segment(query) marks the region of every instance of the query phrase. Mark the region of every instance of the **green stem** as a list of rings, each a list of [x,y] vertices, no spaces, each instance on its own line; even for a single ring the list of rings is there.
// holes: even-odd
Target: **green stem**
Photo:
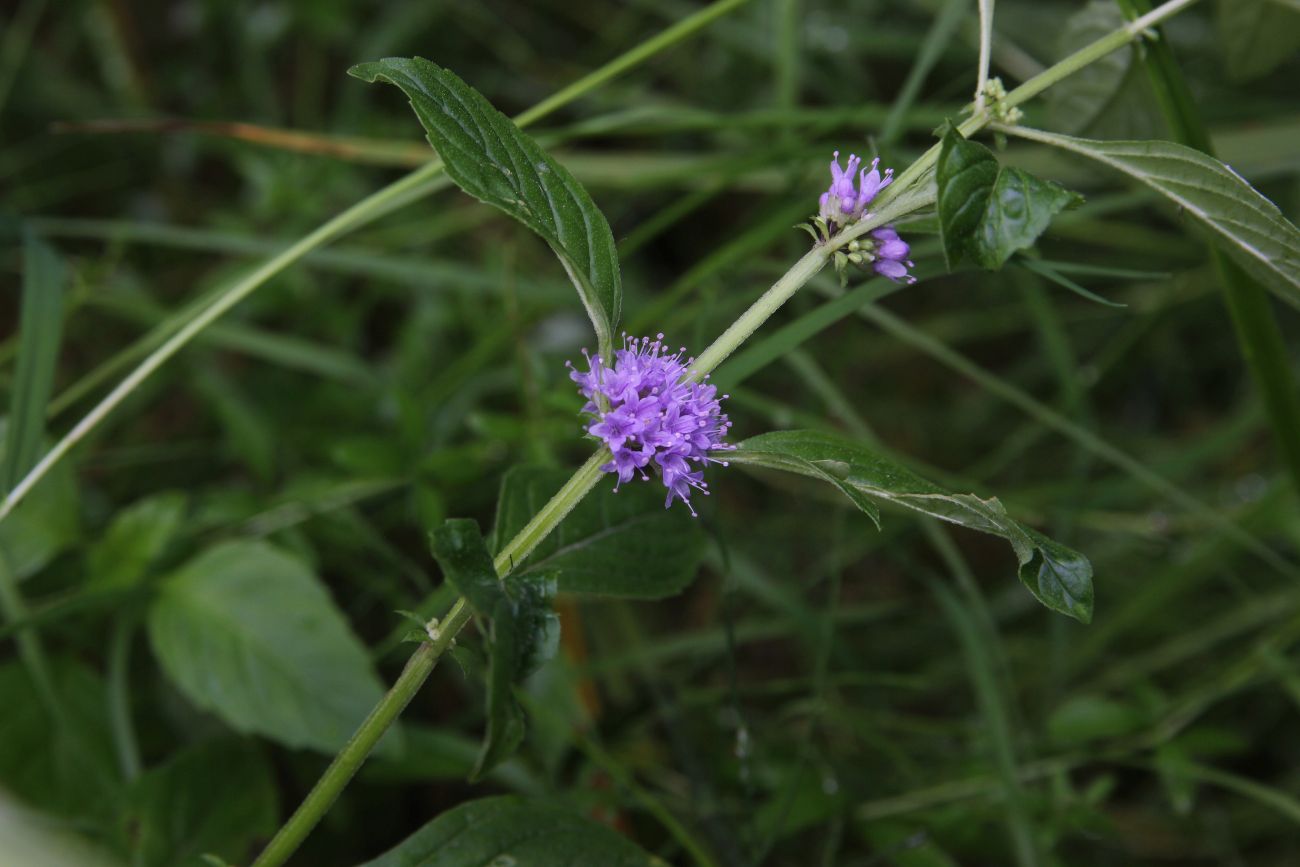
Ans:
[[[1260,392],[1271,423],[1278,448],[1289,471],[1292,485],[1300,493],[1300,390],[1291,372],[1291,360],[1266,289],[1226,256],[1218,246],[1211,246],[1210,256],[1219,278],[1241,352]],[[1209,134],[1167,40],[1162,38],[1151,41],[1143,55],[1143,62],[1174,139],[1212,156],[1214,152]],[[1127,15],[1135,17],[1150,8],[1146,0],[1118,0]]]

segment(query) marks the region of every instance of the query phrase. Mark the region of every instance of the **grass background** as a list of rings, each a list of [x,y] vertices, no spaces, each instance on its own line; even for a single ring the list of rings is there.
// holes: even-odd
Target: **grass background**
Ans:
[[[711,541],[702,574],[686,594],[660,603],[564,602],[565,656],[531,684],[533,728],[519,757],[481,786],[464,783],[481,727],[481,677],[444,664],[411,707],[408,754],[371,764],[307,843],[298,864],[353,865],[386,849],[444,809],[493,791],[540,794],[611,822],[672,862],[684,864],[683,834],[718,864],[1292,864],[1299,858],[1297,505],[1233,335],[1203,241],[1152,195],[1076,161],[1013,142],[1004,158],[1087,194],[1087,205],[1058,219],[1037,250],[1054,271],[1126,307],[1097,305],[1027,267],[947,273],[930,225],[911,226],[920,283],[801,337],[777,330],[818,308],[837,284],[824,274],[756,335],[748,353],[720,371],[738,438],[785,426],[826,428],[871,441],[954,489],[1001,496],[1011,513],[1089,555],[1096,569],[1096,621],[1086,628],[1041,609],[1019,584],[1003,544],[889,512],[881,532],[821,489],[716,470],[701,521]],[[49,506],[21,529],[55,539],[21,582],[79,747],[34,716],[10,626],[4,633],[4,721],[0,721],[0,783],[20,801],[132,863],[187,863],[177,842],[140,855],[161,807],[117,770],[114,713],[130,714],[144,768],[180,768],[200,814],[232,829],[210,847],[242,864],[311,786],[326,757],[231,734],[167,685],[138,626],[152,578],[127,595],[97,593],[95,546],[124,507],[169,490],[183,496],[185,518],[153,570],[158,576],[221,539],[261,537],[310,564],[390,682],[407,654],[396,609],[437,610],[446,600],[423,540],[426,527],[450,515],[491,520],[500,475],[521,461],[574,467],[586,454],[564,365],[590,338],[583,313],[549,251],[522,229],[450,188],[382,220],[277,277],[148,382],[76,453]],[[398,94],[347,78],[352,62],[418,53],[454,70],[509,114],[522,110],[697,8],[685,3],[20,2],[4,13],[0,174],[4,211],[30,220],[70,268],[49,432],[62,433],[125,371],[122,360],[147,330],[425,158],[416,122]],[[969,97],[975,62],[973,3],[756,0],[532,130],[587,186],[612,223],[623,260],[626,328],[702,348],[807,247],[793,226],[813,211],[831,150],[879,151],[901,170]],[[1168,33],[1222,157],[1291,215],[1297,214],[1300,118],[1295,52],[1265,75],[1236,81],[1209,3],[1172,23]],[[1060,57],[1080,2],[998,2],[995,71],[1010,85]],[[1060,130],[1107,138],[1167,136],[1139,74],[1090,103],[1037,100],[1026,121]],[[260,128],[235,139],[192,124],[230,121],[329,135],[379,140],[339,156],[269,147]],[[11,390],[18,347],[19,255],[4,255],[0,385]],[[161,130],[53,129],[50,124],[178,119]],[[1209,507],[1193,513],[1150,481],[1152,472]],[[1294,364],[1300,318],[1274,304]],[[43,771],[33,755],[68,761],[69,773]],[[231,758],[185,752],[218,739]]]

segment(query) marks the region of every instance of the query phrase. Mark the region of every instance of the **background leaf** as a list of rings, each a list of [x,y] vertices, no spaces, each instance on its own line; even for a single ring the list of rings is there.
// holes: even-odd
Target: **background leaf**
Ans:
[[[484,865],[549,867],[664,867],[662,863],[613,830],[554,806],[515,797],[496,797],[467,802],[442,814],[393,849],[360,867],[480,867]]]
[[[1105,56],[1049,89],[1045,94],[1050,127],[1071,134],[1088,134],[1101,138],[1131,138],[1154,137],[1162,132],[1158,112],[1150,92],[1150,87],[1139,66],[1134,63],[1135,49],[1127,46]],[[1119,4],[1113,0],[1091,0],[1088,4],[1068,18],[1058,40],[1056,58],[1061,59],[1125,25],[1126,20]]]
[[[406,94],[453,181],[467,193],[506,212],[545,239],[558,256],[575,285],[591,319],[603,352],[607,355],[620,314],[622,294],[617,253],[610,226],[583,186],[563,167],[479,93],[454,74],[424,58],[388,58],[351,67],[349,74],[371,83],[379,79],[397,86]]]
[[[1300,49],[1300,5],[1290,0],[1218,0],[1218,21],[1221,45],[1229,76],[1236,81],[1245,81],[1265,75]]]
[[[850,498],[856,503],[863,497],[904,507],[1007,540],[1016,554],[1021,581],[1045,606],[1086,623],[1091,620],[1093,604],[1090,563],[1083,556],[1012,520],[996,498],[982,499],[972,494],[953,494],[859,444],[817,431],[778,431],[745,440],[728,458],[734,462],[798,473],[824,479],[828,473],[838,479],[837,488],[852,487],[859,495]]]
[[[129,796],[121,821],[134,864],[143,867],[172,867],[176,865],[198,865],[203,854],[211,852],[234,864],[245,863],[256,842],[273,834],[278,816],[278,800],[271,768],[255,745],[229,738],[195,745],[139,778]]]
[[[179,528],[185,512],[187,500],[180,492],[165,492],[145,499],[123,509],[91,547],[88,556],[89,583],[96,588],[113,589],[132,586],[143,580],[149,570],[163,553]]]
[[[698,522],[683,509],[665,509],[662,486],[634,481],[613,492],[612,481],[589,494],[562,523],[516,570],[522,573],[555,570],[561,592],[651,599],[677,594],[694,579],[702,555],[703,541]],[[503,480],[491,543],[495,551],[516,534],[569,477],[565,471],[523,466],[511,469]]]
[[[1156,190],[1224,241],[1225,251],[1292,306],[1300,307],[1300,230],[1282,215],[1279,209],[1228,166],[1192,148],[1166,141],[1095,141],[1018,127],[1007,129],[1015,135],[1080,154],[1122,172]]]
[[[1032,246],[1057,213],[1082,201],[1081,197],[1052,182],[1041,180],[1020,169],[1000,167],[993,152],[982,145],[965,139],[951,126],[944,135],[936,174],[938,213],[945,254],[950,270],[965,255],[988,270],[998,270],[1013,252]]]
[[[148,612],[148,629],[154,652],[170,679],[198,706],[210,711],[239,731],[261,734],[289,746],[332,752],[338,750],[384,693],[366,651],[316,577],[301,562],[262,542],[229,542],[203,552],[163,582],[160,593]]]

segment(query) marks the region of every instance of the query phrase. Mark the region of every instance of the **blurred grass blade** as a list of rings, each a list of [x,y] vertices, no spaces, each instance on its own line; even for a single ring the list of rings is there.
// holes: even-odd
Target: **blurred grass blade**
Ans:
[[[965,18],[970,0],[947,0],[936,16],[896,97],[881,130],[879,138],[880,147],[884,149],[894,143],[905,127],[904,122],[914,104],[927,77],[942,57]],[[983,41],[988,34],[981,33],[982,49],[986,45]]]
[[[269,148],[332,158],[365,164],[414,168],[431,161],[427,146],[415,141],[409,143],[359,137],[307,132],[240,122],[191,120],[180,118],[159,119],[107,119],[53,124],[52,132],[63,134],[108,134],[151,133],[162,134],[193,133],[242,141]]]
[[[1126,308],[1126,304],[1111,301],[1089,290],[1062,274],[1049,263],[1026,256],[1021,256],[1016,258],[1016,263],[1028,270],[1090,301],[1112,308]]]
[[[0,485],[7,493],[36,462],[44,429],[45,409],[51,394],[62,329],[65,268],[53,249],[29,231],[24,236],[24,265],[18,357],[11,399]]]

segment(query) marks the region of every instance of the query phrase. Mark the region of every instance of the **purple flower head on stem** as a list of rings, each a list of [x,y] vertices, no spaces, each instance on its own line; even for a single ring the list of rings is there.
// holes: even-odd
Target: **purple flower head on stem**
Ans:
[[[720,404],[728,395],[718,395],[716,388],[705,381],[687,381],[693,358],[683,359],[685,348],[671,353],[660,334],[653,339],[624,337],[623,347],[615,351],[612,366],[598,356],[586,356],[588,370],[584,372],[568,364],[570,376],[588,402],[582,411],[591,416],[585,430],[608,446],[613,458],[600,469],[618,475],[615,489],[639,474],[644,481],[650,478],[648,470],[655,471],[668,491],[665,507],[680,498],[695,515],[689,499],[693,489],[708,495],[708,486],[703,480],[703,467],[710,463],[727,464],[710,453],[732,449],[724,440],[731,425]]]
[[[896,282],[901,280],[910,284],[916,282],[916,278],[910,275],[909,269],[916,267],[909,257],[910,246],[900,238],[896,230],[891,226],[885,226],[869,232],[875,244],[875,258],[871,265],[875,272]]]
[[[839,161],[839,151],[835,151],[830,166],[832,182],[829,188],[819,199],[819,214],[828,224],[845,225],[861,218],[867,207],[879,192],[892,182],[892,169],[886,170],[883,176],[878,168],[879,159],[874,159],[868,168],[858,171],[862,160],[855,155],[849,155],[846,168],[841,168]],[[854,180],[855,172],[858,176],[856,187]]]

